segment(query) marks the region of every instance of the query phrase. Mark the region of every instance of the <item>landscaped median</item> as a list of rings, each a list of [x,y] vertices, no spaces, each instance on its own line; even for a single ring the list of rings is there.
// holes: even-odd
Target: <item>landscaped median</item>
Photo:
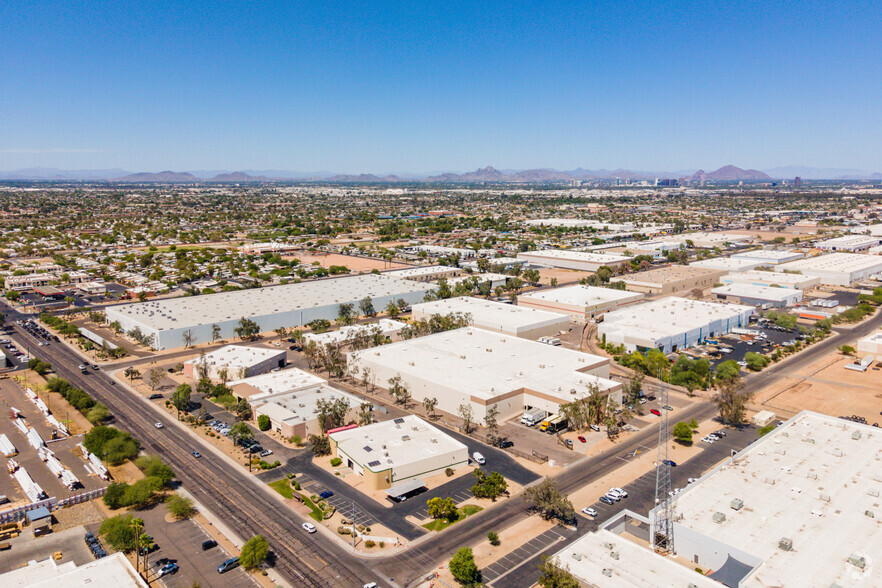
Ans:
[[[441,531],[451,525],[463,520],[468,517],[477,513],[484,509],[481,506],[468,504],[456,509],[455,515],[453,515],[449,518],[440,518],[432,521],[432,522],[422,525],[425,528],[430,531]]]

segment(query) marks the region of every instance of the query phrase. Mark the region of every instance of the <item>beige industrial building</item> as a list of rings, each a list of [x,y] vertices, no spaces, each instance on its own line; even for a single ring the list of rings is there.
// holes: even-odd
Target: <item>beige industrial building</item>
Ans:
[[[287,351],[283,348],[269,349],[269,348],[231,345],[223,347],[199,357],[184,362],[184,373],[188,378],[195,379],[200,377],[199,368],[204,361],[207,377],[217,380],[222,378],[220,371],[226,368],[226,378],[231,379],[245,378],[266,373],[276,368],[284,367],[286,363]]]
[[[820,278],[798,274],[752,270],[750,271],[731,273],[720,278],[721,284],[751,284],[759,286],[773,286],[803,290],[808,290],[820,285]]]
[[[253,398],[262,395],[271,395],[277,392],[288,392],[302,390],[326,384],[327,380],[297,368],[287,369],[232,381],[227,384],[235,397],[252,402]]]
[[[420,402],[427,398],[438,399],[437,409],[455,415],[463,404],[471,408],[475,422],[482,422],[490,406],[497,408],[499,420],[508,419],[526,409],[540,408],[549,413],[556,413],[561,405],[589,395],[595,389],[610,394],[616,402],[621,402],[621,384],[609,379],[609,359],[593,355],[473,327],[467,327],[347,354],[350,368],[360,374],[367,368],[373,384],[386,388],[390,379],[400,377],[415,401]]]
[[[396,278],[410,280],[420,282],[431,282],[439,280],[443,278],[452,278],[462,275],[463,271],[461,268],[448,266],[439,266],[423,266],[413,267],[385,272],[383,275]]]
[[[672,265],[615,278],[611,281],[623,281],[629,291],[650,294],[671,294],[677,292],[691,290],[697,288],[704,289],[714,286],[722,275],[728,272],[722,270],[680,265]]]
[[[567,315],[571,320],[583,322],[597,317],[604,313],[644,299],[644,294],[607,288],[581,285],[574,285],[554,289],[532,292],[520,295],[518,299],[518,306],[528,308],[553,312]]]
[[[613,267],[622,265],[629,262],[634,256],[592,253],[570,250],[537,250],[518,253],[518,258],[526,261],[527,263],[550,267],[583,271],[595,271],[604,266]]]
[[[425,421],[413,415],[408,415],[396,419],[331,433],[329,437],[333,456],[340,458],[345,466],[350,468],[358,475],[363,477],[367,488],[371,490],[385,489],[405,480],[417,480],[421,477],[428,477],[442,472],[449,468],[454,470],[468,465],[468,447]]]
[[[855,253],[837,252],[803,259],[775,266],[775,271],[782,272],[790,271],[797,272],[807,276],[818,277],[822,284],[829,285],[848,286],[865,279],[874,274],[882,272],[882,259],[878,256]]]
[[[266,393],[253,396],[249,399],[255,416],[266,415],[270,420],[271,430],[278,432],[285,437],[298,436],[305,440],[309,435],[321,434],[322,430],[318,418],[317,403],[321,400],[328,401],[345,400],[349,407],[345,417],[345,422],[356,422],[362,401],[359,397],[327,385],[320,385],[304,389]]]
[[[733,272],[753,270],[757,267],[764,265],[763,261],[755,259],[735,257],[716,257],[692,262],[688,265],[692,267],[720,270],[727,272]]]
[[[544,336],[553,336],[569,329],[569,318],[560,314],[528,308],[470,297],[458,297],[412,305],[413,319],[418,320],[429,319],[434,315],[446,315],[452,313],[468,314],[471,318],[471,325],[484,329],[527,339],[537,339]]]
[[[764,286],[742,283],[733,283],[714,288],[711,292],[717,299],[738,304],[744,304],[758,306],[765,308],[781,308],[794,306],[803,300],[803,291],[798,289]]]
[[[859,355],[868,354],[872,354],[881,359],[882,359],[882,331],[878,331],[868,336],[863,338],[858,341],[857,350]]]

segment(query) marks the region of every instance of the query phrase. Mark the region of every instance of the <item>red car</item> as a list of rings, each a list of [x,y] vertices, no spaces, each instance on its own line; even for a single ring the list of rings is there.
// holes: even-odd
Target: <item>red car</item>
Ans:
[[[586,440],[584,436],[578,436],[578,440],[583,443],[586,443]]]
[[[651,413],[657,416],[661,416],[661,414],[659,410],[655,409],[651,409]]]

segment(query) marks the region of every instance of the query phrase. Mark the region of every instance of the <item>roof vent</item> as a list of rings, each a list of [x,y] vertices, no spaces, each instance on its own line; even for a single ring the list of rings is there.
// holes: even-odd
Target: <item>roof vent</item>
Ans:
[[[860,431],[857,430],[852,433],[851,438],[854,440],[858,440],[860,439],[862,435]]]
[[[712,517],[713,522],[717,524],[721,524],[726,520],[726,516],[724,513],[720,512],[716,512]]]
[[[739,499],[740,498],[735,498],[730,502],[730,506],[733,510],[738,511],[742,509],[744,504],[743,500]]]
[[[783,551],[792,551],[793,547],[793,542],[791,538],[786,537],[782,537],[779,541],[778,548]]]
[[[602,570],[603,575],[607,577],[611,577],[612,575],[612,570],[607,568]]]
[[[863,570],[866,565],[866,558],[857,554],[851,554],[848,558],[847,562]]]

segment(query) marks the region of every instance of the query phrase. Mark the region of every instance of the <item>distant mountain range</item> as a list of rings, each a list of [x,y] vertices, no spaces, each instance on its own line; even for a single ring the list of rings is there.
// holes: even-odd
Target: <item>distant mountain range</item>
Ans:
[[[575,179],[588,180],[609,180],[617,178],[636,180],[651,180],[655,178],[683,178],[694,182],[769,181],[773,179],[801,177],[806,180],[882,180],[882,173],[872,173],[857,169],[815,168],[800,166],[779,167],[763,171],[727,165],[711,172],[687,170],[672,172],[655,172],[620,169],[611,170],[603,169],[594,170],[579,168],[563,171],[548,168],[521,170],[499,170],[491,166],[464,173],[445,172],[428,175],[405,173],[383,175],[367,174],[334,174],[330,172],[307,173],[277,170],[249,170],[230,172],[221,170],[177,172],[173,171],[131,173],[121,169],[69,170],[36,167],[0,173],[0,180],[49,181],[106,181],[124,183],[198,183],[202,182],[241,183],[283,180],[350,183],[391,183],[414,182],[445,183],[545,183],[568,182]]]

